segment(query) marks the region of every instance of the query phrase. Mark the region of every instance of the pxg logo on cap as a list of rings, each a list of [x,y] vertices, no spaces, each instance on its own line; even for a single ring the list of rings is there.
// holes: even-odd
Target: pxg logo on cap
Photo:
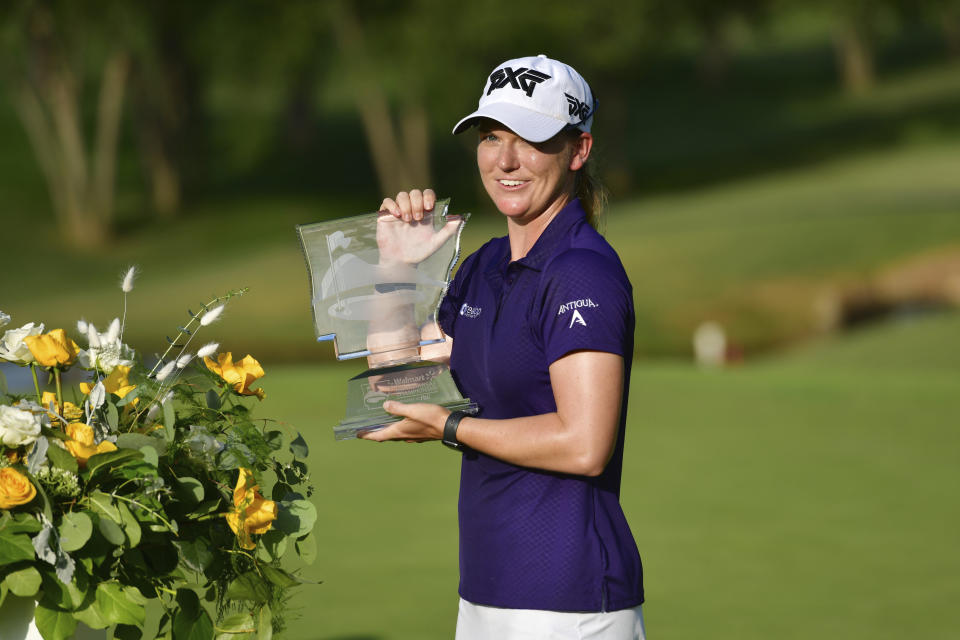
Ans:
[[[501,123],[521,137],[532,142],[542,142],[552,137],[566,127],[573,127],[589,133],[596,105],[590,87],[580,74],[564,63],[540,55],[509,60],[498,66],[489,76],[477,110],[458,122],[454,129],[454,134],[460,133],[476,123],[481,118],[488,118]]]
[[[504,88],[509,83],[512,88],[523,90],[528,97],[532,97],[534,90],[538,84],[552,77],[542,72],[521,67],[515,70],[508,66],[498,69],[491,74],[489,80],[489,88],[486,93],[487,97],[495,90]]]

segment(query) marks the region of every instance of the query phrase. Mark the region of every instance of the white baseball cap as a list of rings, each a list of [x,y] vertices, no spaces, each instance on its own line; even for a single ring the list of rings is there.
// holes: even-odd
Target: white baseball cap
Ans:
[[[526,140],[533,142],[544,142],[566,127],[574,127],[586,132],[590,131],[596,104],[589,86],[582,76],[570,66],[542,55],[512,59],[498,66],[489,76],[479,101],[478,109],[458,122],[452,131],[455,135],[475,124],[478,118],[489,118],[501,123]]]

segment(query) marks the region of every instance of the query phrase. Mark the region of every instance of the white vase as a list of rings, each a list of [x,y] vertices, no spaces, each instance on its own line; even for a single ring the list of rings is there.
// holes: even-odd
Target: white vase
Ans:
[[[0,608],[0,640],[44,640],[34,624],[34,614],[36,603],[32,598],[18,597],[8,593]],[[106,630],[93,630],[80,622],[73,637],[76,640],[106,640]]]

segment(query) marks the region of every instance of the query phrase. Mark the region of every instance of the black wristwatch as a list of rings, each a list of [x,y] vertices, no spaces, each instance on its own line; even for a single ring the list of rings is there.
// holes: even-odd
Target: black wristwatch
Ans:
[[[442,440],[443,444],[455,450],[463,450],[464,445],[459,442],[456,435],[459,424],[462,419],[470,414],[463,411],[453,411],[448,416],[445,423]]]

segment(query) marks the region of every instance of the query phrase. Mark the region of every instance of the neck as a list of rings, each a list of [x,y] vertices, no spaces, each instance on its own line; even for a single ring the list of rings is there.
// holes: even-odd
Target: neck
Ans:
[[[549,224],[564,207],[572,200],[572,196],[565,193],[540,214],[530,219],[507,218],[508,236],[511,252],[511,261],[516,261],[526,256]]]

